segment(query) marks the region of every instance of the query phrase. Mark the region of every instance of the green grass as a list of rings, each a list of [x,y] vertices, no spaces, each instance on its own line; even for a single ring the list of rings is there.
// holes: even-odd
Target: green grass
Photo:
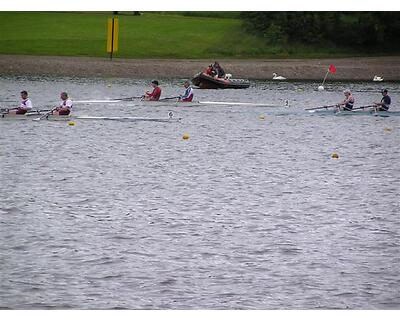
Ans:
[[[184,12],[180,14],[169,14],[165,13],[145,13],[141,16],[123,15],[119,17],[120,30],[119,51],[113,56],[127,58],[160,58],[205,59],[238,58],[303,58],[353,56],[358,54],[334,48],[311,47],[296,45],[290,47],[274,46],[267,45],[263,39],[243,33],[241,26],[241,21],[232,14],[222,17],[186,16]],[[111,12],[81,13],[17,12],[0,12],[0,54],[54,55],[106,57],[106,34],[107,18],[112,16]]]

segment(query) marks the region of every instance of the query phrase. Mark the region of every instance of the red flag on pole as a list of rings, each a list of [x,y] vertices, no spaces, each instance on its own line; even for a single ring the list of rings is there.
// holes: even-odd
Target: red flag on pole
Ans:
[[[335,66],[331,64],[329,67],[328,71],[331,73],[335,73],[336,71],[336,67]]]

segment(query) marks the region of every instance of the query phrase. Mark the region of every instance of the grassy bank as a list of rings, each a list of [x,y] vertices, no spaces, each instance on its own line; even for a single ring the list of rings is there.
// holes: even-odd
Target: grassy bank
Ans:
[[[146,13],[140,16],[126,15],[120,15],[120,51],[114,56],[124,58],[162,58],[195,59],[246,58],[298,58],[339,57],[360,55],[362,53],[348,52],[334,48],[315,48],[303,46],[293,46],[285,48],[266,45],[262,39],[243,33],[240,19],[211,17],[187,16],[172,14]],[[106,28],[107,18],[112,16],[111,12],[103,13],[58,13],[36,12],[0,12],[0,54],[60,55],[69,56],[81,56],[106,57]]]

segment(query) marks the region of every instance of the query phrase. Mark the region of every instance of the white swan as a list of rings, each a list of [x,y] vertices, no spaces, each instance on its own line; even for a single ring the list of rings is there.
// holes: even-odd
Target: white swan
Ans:
[[[377,76],[375,75],[373,79],[373,81],[378,82],[380,82],[384,80],[383,77]]]
[[[273,78],[271,79],[276,80],[286,80],[286,78],[282,76],[279,76],[275,73],[273,73]]]

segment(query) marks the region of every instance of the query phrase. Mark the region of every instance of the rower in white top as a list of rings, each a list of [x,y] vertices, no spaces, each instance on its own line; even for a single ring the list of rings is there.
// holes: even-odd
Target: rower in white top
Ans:
[[[26,113],[33,108],[31,100],[28,98],[28,94],[27,91],[23,90],[22,92],[21,90],[21,99],[22,99],[19,107],[8,111],[9,114],[24,114]]]
[[[66,92],[62,92],[60,95],[61,101],[58,107],[55,108],[52,112],[53,115],[69,115],[71,111],[72,107],[72,100],[68,98],[68,94]]]

